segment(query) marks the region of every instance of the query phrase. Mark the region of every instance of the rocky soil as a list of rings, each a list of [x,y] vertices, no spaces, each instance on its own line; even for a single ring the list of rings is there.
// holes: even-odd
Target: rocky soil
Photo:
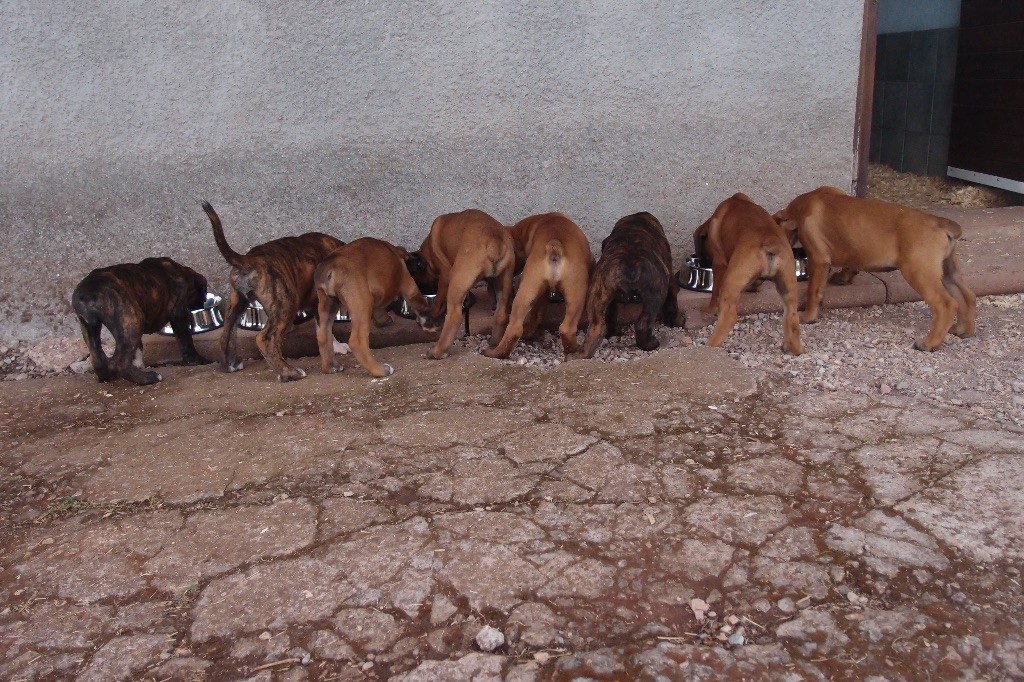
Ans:
[[[52,680],[419,680],[1016,679],[1024,676],[1024,590],[1019,566],[1024,557],[1024,435],[1007,418],[917,396],[912,387],[860,391],[824,371],[832,390],[789,375],[790,367],[816,376],[814,361],[780,360],[776,318],[749,319],[722,351],[701,347],[703,337],[663,329],[666,348],[622,362],[581,361],[535,366],[490,360],[463,348],[442,362],[424,359],[425,344],[378,351],[398,372],[384,381],[371,381],[348,357],[342,374],[320,375],[312,357],[298,361],[311,375],[301,382],[279,385],[262,362],[228,375],[208,367],[167,369],[164,383],[149,388],[72,376],[0,383],[0,678]],[[853,318],[858,338],[893,338],[848,352],[869,358],[880,346],[922,363],[908,345],[926,313],[908,305],[905,315]],[[985,302],[973,353],[935,370],[965,373],[1007,358],[980,360],[994,330],[1019,330],[1019,313]],[[806,340],[815,353],[847,321],[828,310]],[[746,368],[729,354],[764,356],[763,366]],[[960,352],[953,344],[928,358]]]
[[[871,396],[897,395],[963,410],[995,422],[1024,426],[1024,294],[978,298],[978,335],[967,340],[950,335],[935,354],[913,350],[912,343],[925,332],[930,321],[930,311],[923,302],[873,307],[824,310],[815,325],[800,325],[805,354],[795,357],[782,354],[781,315],[764,313],[740,318],[724,345],[726,351],[761,378],[778,377],[790,379],[802,386],[824,391],[850,392]],[[544,331],[536,340],[521,342],[506,363],[540,368],[553,367],[565,361],[558,336]],[[606,361],[625,362],[651,355],[637,348],[630,329],[624,335],[612,337],[601,346],[595,357]],[[706,344],[713,327],[688,332],[660,326],[655,333],[664,348]],[[490,337],[479,335],[461,341],[464,346],[479,352]],[[578,336],[581,343],[586,336],[582,331]]]

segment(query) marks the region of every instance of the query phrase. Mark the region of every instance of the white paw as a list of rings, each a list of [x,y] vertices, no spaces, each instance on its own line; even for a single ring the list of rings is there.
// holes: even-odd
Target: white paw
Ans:
[[[300,368],[296,368],[298,373],[299,373],[300,377],[304,377],[303,378],[307,376],[307,374],[304,370]]]
[[[334,344],[334,353],[344,355],[350,353],[350,347],[347,343],[343,343],[335,341]]]
[[[387,370],[388,376],[392,375],[395,372],[394,367],[387,363],[383,363],[383,365]]]
[[[157,381],[160,382],[164,379],[160,373],[156,373]]]

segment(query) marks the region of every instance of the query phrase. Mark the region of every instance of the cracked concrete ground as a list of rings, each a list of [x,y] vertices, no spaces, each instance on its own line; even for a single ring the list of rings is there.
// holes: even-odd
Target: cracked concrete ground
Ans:
[[[576,361],[543,369],[502,364],[463,350],[442,362],[423,360],[424,345],[378,350],[399,371],[386,381],[371,381],[351,363],[341,375],[320,376],[313,357],[298,361],[311,375],[301,383],[276,384],[260,362],[230,376],[204,368],[168,368],[161,386],[99,385],[90,377],[62,377],[0,384],[3,479],[0,483],[0,677],[7,679],[297,680],[769,679],[995,679],[1024,677],[1020,560],[1024,557],[1024,437],[1015,427],[908,396],[818,392],[781,378],[756,375],[718,349],[673,347],[631,362]],[[486,624],[500,630],[506,641],[492,652],[481,652],[473,640]]]

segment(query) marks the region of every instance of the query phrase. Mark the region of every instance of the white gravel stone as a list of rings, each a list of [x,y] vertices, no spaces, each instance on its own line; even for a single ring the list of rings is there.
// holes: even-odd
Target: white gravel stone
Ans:
[[[480,630],[475,637],[475,641],[480,649],[485,652],[492,652],[504,644],[505,640],[504,634],[499,630],[488,625]]]

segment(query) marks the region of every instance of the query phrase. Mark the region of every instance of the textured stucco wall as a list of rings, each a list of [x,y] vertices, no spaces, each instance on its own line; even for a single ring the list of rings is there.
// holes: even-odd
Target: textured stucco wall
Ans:
[[[801,191],[825,182],[850,187],[854,162],[852,144],[863,0],[715,0],[644,3],[602,2],[334,2],[107,0],[89,2],[6,0],[0,7],[0,223],[7,237],[0,253],[0,339],[29,338],[76,331],[65,300],[77,281],[93,267],[162,253],[207,272],[216,288],[223,288],[225,268],[197,200],[208,197],[222,215],[231,242],[239,251],[276,236],[317,228],[347,239],[368,233],[416,247],[436,214],[476,206],[509,223],[533,212],[564,210],[585,228],[596,249],[618,216],[649,209],[667,225],[678,262],[691,232],[725,195],[741,189],[772,208]]]

